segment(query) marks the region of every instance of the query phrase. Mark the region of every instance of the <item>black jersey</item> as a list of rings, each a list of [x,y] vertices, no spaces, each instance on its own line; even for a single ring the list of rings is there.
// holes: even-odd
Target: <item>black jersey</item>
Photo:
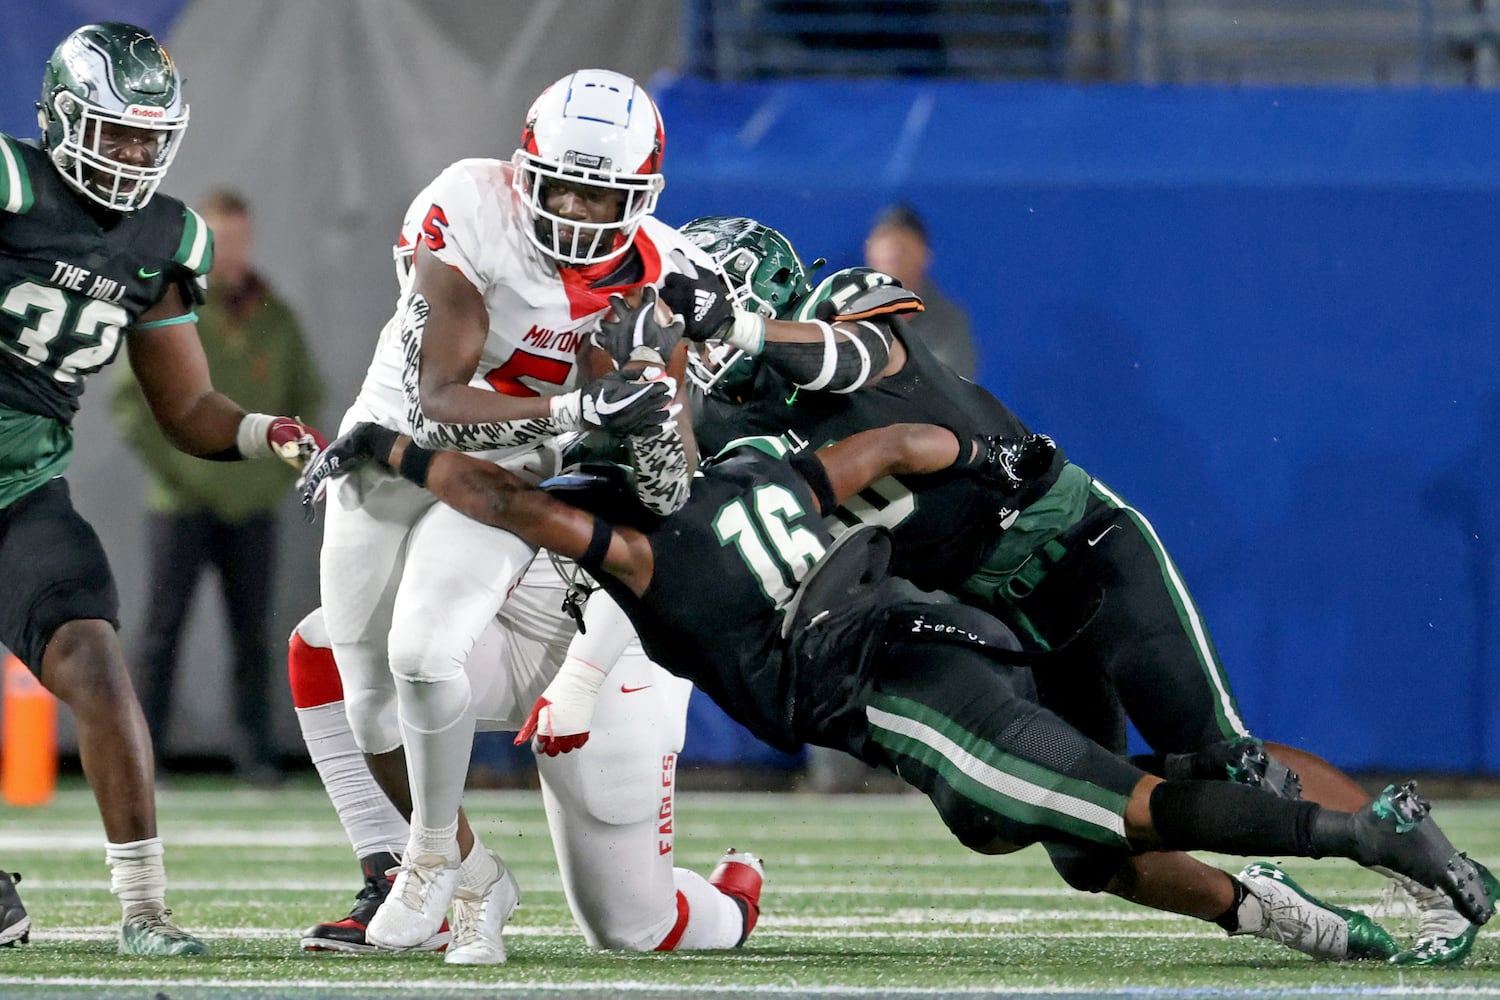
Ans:
[[[783,638],[782,629],[800,585],[834,541],[803,478],[780,456],[786,449],[768,440],[736,449],[704,467],[685,506],[648,530],[656,567],[649,588],[640,598],[603,573],[599,579],[630,617],[648,656],[667,670],[689,680],[760,739],[781,749],[793,752],[846,707],[863,680],[869,649],[885,614],[877,600],[846,599],[836,628],[818,636],[815,649],[799,637]],[[860,593],[882,594],[879,584]]]
[[[908,353],[902,371],[851,393],[799,392],[767,364],[757,364],[754,379],[736,402],[719,389],[704,399],[694,427],[702,454],[711,455],[736,438],[753,435],[785,435],[794,447],[815,449],[863,430],[900,423],[933,423],[961,430],[1019,439],[1031,433],[1019,418],[989,392],[943,365],[903,323],[890,323]],[[976,570],[1020,507],[1047,492],[1065,462],[1060,449],[1046,472],[1012,498],[982,486],[974,477],[956,473],[892,477],[877,481],[839,509],[834,526],[873,522],[892,531],[895,542],[893,573],[928,589],[955,589]]]
[[[118,351],[121,333],[163,297],[170,283],[181,284],[186,302],[200,301],[198,279],[208,271],[212,256],[212,235],[202,217],[175,199],[159,194],[135,212],[117,213],[90,204],[64,182],[39,146],[0,134],[0,406],[70,422],[77,411],[85,377],[110,363]]]

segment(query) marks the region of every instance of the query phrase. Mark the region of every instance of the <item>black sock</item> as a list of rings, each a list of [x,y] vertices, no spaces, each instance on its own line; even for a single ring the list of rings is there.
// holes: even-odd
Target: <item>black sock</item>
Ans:
[[[1239,908],[1249,893],[1248,887],[1239,879],[1228,875],[1233,886],[1234,898],[1228,909],[1218,917],[1214,918],[1214,922],[1228,933],[1233,934],[1240,929],[1239,918]]]
[[[1334,856],[1351,858],[1362,863],[1370,863],[1361,857],[1354,827],[1355,814],[1328,809],[1320,809],[1313,817],[1309,827],[1309,840],[1314,852],[1311,857]]]
[[[385,874],[389,869],[399,866],[401,860],[395,855],[388,852],[377,852],[360,858],[361,869],[365,878],[385,878]]]
[[[1321,807],[1309,802],[1280,799],[1254,788],[1220,781],[1164,781],[1153,790],[1150,799],[1151,819],[1164,848],[1175,850],[1210,850],[1228,854],[1315,857],[1341,852],[1327,849],[1335,840],[1330,831],[1316,847],[1312,828]]]

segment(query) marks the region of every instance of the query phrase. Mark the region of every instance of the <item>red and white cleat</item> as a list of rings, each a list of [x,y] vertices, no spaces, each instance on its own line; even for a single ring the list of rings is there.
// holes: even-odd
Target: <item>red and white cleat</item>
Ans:
[[[730,897],[741,907],[744,915],[744,929],[735,947],[742,946],[755,926],[759,915],[761,894],[764,878],[764,869],[762,861],[753,855],[730,848],[708,878],[708,882],[721,892]]]

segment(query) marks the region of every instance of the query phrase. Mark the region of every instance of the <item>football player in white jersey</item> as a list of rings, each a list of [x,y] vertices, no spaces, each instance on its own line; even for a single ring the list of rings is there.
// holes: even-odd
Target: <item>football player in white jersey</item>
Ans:
[[[404,221],[399,252],[410,252],[411,271],[344,428],[366,420],[409,434],[429,447],[474,451],[536,480],[557,470],[556,435],[594,428],[625,434],[669,421],[670,379],[642,385],[612,374],[574,389],[576,348],[610,310],[610,296],[652,295],[681,254],[702,264],[707,258],[683,236],[650,215],[662,186],[663,125],[652,101],[632,80],[610,71],[580,69],[547,88],[528,112],[521,145],[510,161],[471,159],[452,164],[416,198]],[[476,721],[474,691],[464,665],[536,555],[534,549],[514,534],[479,525],[396,476],[364,472],[339,479],[329,491],[320,570],[324,620],[355,742],[387,789],[398,785],[403,750],[411,807],[411,832],[390,892],[366,927],[368,942],[385,948],[416,948],[434,939],[452,902],[456,925],[448,962],[503,962],[499,930],[517,900],[514,879],[461,821],[460,804]],[[678,448],[634,449],[642,480],[663,482],[661,504],[680,504],[678,470],[657,468],[660,456],[681,453]]]

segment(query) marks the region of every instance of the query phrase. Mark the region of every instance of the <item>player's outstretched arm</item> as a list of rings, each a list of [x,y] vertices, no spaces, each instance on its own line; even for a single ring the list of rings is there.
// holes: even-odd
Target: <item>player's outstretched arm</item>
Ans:
[[[951,467],[959,458],[959,440],[953,431],[941,426],[926,424],[897,424],[858,433],[819,450],[815,455],[826,475],[830,492],[818,494],[825,514],[877,480],[889,475],[935,472]],[[805,477],[809,474],[806,465],[798,463]]]
[[[557,500],[504,469],[483,460],[456,452],[434,452],[414,446],[405,436],[399,437],[385,462],[407,479],[422,485],[445,503],[475,520],[513,532],[531,544],[575,560],[591,572],[602,572],[619,580],[639,596],[649,584],[654,562],[646,537],[634,528],[613,526],[591,514]]]
[[[134,374],[154,418],[172,445],[187,454],[218,460],[279,456],[300,469],[327,442],[317,430],[293,417],[246,413],[237,403],[214,389],[193,314],[174,285],[159,303],[141,317],[141,322],[162,324],[131,329],[127,336],[127,354]]]

